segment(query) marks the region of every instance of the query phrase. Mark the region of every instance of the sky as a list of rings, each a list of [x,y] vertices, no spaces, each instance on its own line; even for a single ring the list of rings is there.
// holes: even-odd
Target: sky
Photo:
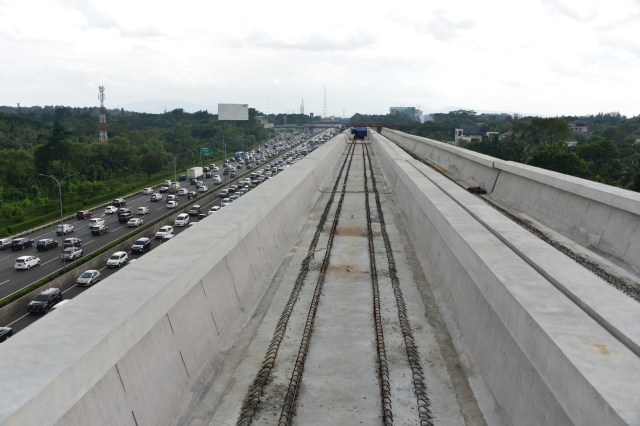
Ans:
[[[482,0],[316,1],[119,0],[0,0],[0,106],[33,105],[98,106],[98,86],[105,85],[105,107],[156,113],[181,107],[190,112],[204,109],[216,114],[218,103],[243,103],[264,113],[299,113],[303,102],[305,114],[345,117],[359,114],[387,114],[390,107],[411,106],[429,113],[461,109],[543,116],[578,115],[618,112],[629,117],[640,115],[640,0]]]

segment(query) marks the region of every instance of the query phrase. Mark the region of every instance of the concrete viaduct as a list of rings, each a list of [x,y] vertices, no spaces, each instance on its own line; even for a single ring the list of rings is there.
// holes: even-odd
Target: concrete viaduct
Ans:
[[[420,424],[613,425],[640,424],[640,311],[638,286],[640,267],[640,194],[467,151],[457,147],[383,128],[357,145],[374,158],[371,171],[354,163],[351,173],[367,180],[379,174],[384,207],[372,216],[376,227],[383,209],[409,239],[407,255],[394,248],[401,283],[420,276],[415,287],[404,289],[417,347],[429,346],[421,330],[436,327],[434,317],[444,325],[433,339],[450,343],[452,349],[418,349],[431,401],[429,417],[420,415]],[[279,175],[146,255],[12,338],[9,344],[0,345],[0,425],[76,425],[247,424],[238,419],[243,401],[233,400],[234,386],[245,389],[253,378],[268,344],[261,329],[272,330],[277,318],[268,313],[270,300],[277,306],[280,288],[296,281],[285,269],[307,253],[296,254],[310,222],[318,218],[314,205],[326,197],[352,142],[344,131]],[[413,391],[403,397],[399,386],[387,386],[393,395],[381,404],[353,400],[344,405],[344,417],[308,418],[317,407],[305,395],[318,385],[329,386],[323,395],[333,408],[325,416],[340,416],[339,394],[357,379],[327,383],[322,376],[299,390],[301,401],[292,424],[391,424],[385,409],[412,399]],[[368,281],[368,276],[347,269],[329,268],[326,276],[346,283]],[[410,408],[406,415],[394,412],[396,424],[412,424]],[[415,304],[437,310],[429,322]],[[390,377],[393,385],[393,344],[388,345]],[[305,379],[313,377],[313,366],[322,362],[321,356],[305,369]],[[348,349],[361,344],[355,340],[335,344]],[[342,376],[362,366],[360,362],[340,371]],[[345,187],[350,195],[362,196],[362,190]],[[357,263],[356,252],[343,255]],[[251,355],[251,346],[258,346],[259,356]],[[350,238],[360,238],[360,232],[352,231]],[[416,270],[407,275],[408,262]],[[328,318],[318,317],[317,328]],[[315,331],[314,340],[327,334]],[[347,236],[346,227],[338,235]]]

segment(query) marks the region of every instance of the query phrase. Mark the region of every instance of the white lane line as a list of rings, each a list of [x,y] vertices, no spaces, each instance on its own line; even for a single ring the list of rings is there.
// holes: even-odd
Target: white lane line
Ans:
[[[5,281],[1,283],[0,284],[1,285],[2,285],[10,281],[10,279]]]
[[[24,318],[30,315],[29,313],[26,314],[20,317],[14,321],[7,325],[8,326],[10,326],[14,324]]]
[[[85,243],[83,243],[83,246],[85,246],[95,241],[96,240],[91,240]]]
[[[60,260],[56,257],[55,257],[50,260],[41,264],[41,265],[45,265],[55,260]]]

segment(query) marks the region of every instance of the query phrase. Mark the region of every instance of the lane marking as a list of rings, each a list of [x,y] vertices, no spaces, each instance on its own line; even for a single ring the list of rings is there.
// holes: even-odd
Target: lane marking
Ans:
[[[30,315],[29,313],[26,314],[20,317],[14,321],[7,325],[8,326],[10,326],[21,320],[26,317]]]
[[[10,281],[10,279],[5,281],[1,283],[0,284],[1,285],[2,285]]]
[[[50,260],[43,263],[41,263],[41,265],[45,265],[55,260],[59,260],[59,258],[55,257]]]

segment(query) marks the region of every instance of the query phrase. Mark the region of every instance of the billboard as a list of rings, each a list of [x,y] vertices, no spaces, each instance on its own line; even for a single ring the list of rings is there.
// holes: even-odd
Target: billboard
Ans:
[[[248,110],[248,104],[222,104],[218,103],[218,120],[246,121],[249,119]]]

